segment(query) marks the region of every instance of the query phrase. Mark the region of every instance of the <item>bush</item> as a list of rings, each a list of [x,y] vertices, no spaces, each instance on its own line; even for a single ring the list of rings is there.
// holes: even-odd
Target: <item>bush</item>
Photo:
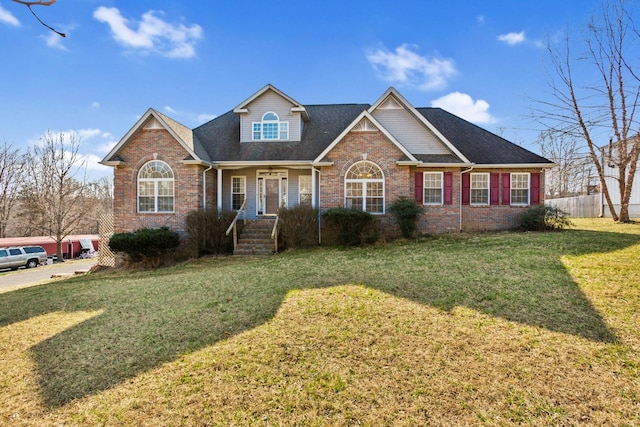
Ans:
[[[403,237],[410,238],[414,235],[417,229],[418,221],[424,210],[421,206],[417,204],[415,200],[405,196],[401,196],[389,205],[388,210],[394,217],[396,223],[400,229]]]
[[[186,230],[190,247],[200,256],[214,254],[231,254],[233,251],[233,235],[226,236],[225,233],[235,217],[236,213],[231,211],[224,211],[219,216],[218,209],[208,209],[203,211],[199,210],[188,212],[186,219]]]
[[[290,208],[281,207],[278,212],[280,234],[282,238],[284,246],[290,248],[300,248],[317,246],[318,242],[318,210],[309,206],[298,206]]]
[[[380,229],[378,223],[371,214],[357,209],[339,208],[332,208],[323,213],[322,217],[325,221],[326,225],[330,232],[335,234],[337,243],[342,246],[359,246],[365,243],[370,244],[374,243],[379,239],[380,233]]]
[[[520,215],[521,224],[521,228],[526,231],[539,231],[560,230],[573,225],[573,224],[567,217],[567,213],[557,208],[544,205],[537,205],[528,209]]]
[[[162,227],[157,229],[143,228],[133,232],[117,233],[110,238],[109,245],[112,251],[126,254],[131,262],[144,264],[153,267],[160,265],[169,250],[177,248],[180,244],[180,239],[178,233],[170,230],[166,227]]]

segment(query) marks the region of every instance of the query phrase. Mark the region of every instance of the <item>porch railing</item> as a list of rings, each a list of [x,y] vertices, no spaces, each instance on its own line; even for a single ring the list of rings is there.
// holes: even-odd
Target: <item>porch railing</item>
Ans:
[[[233,231],[233,243],[234,251],[237,247],[237,222],[241,214],[243,214],[243,224],[246,224],[246,197],[237,213],[232,222],[226,231],[227,237]]]
[[[276,216],[274,224],[271,235],[271,239],[274,240],[274,253],[278,253],[278,228],[279,216]]]

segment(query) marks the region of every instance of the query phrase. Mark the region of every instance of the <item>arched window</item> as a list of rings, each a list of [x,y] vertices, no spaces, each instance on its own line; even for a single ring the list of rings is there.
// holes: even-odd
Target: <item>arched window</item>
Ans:
[[[279,122],[279,116],[274,112],[267,112],[262,117],[262,122],[253,122],[253,140],[289,140],[289,122]]]
[[[173,212],[174,208],[174,175],[171,169],[167,163],[157,160],[153,160],[143,165],[138,174],[138,212]]]
[[[367,212],[380,214],[384,213],[384,176],[381,169],[374,163],[366,161],[362,161],[352,165],[345,175],[345,207],[360,209]]]

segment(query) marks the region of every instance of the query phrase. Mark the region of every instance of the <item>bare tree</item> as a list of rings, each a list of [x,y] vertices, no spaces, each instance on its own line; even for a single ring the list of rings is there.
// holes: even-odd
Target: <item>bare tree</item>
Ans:
[[[542,102],[543,107],[536,112],[537,117],[554,132],[583,139],[599,178],[603,194],[612,217],[615,221],[626,222],[630,220],[628,211],[633,181],[635,176],[640,148],[639,128],[635,115],[640,95],[640,78],[635,71],[636,65],[632,62],[638,60],[637,47],[640,40],[640,34],[634,24],[628,2],[621,0],[611,0],[604,3],[602,14],[592,18],[586,29],[585,50],[578,58],[573,58],[568,35],[560,51],[548,43],[548,52],[556,79],[549,83],[554,101]],[[621,202],[620,212],[616,212],[605,177],[605,162],[614,166],[617,170],[616,176]],[[576,78],[575,71],[579,68],[583,71],[592,71],[597,81],[580,84]],[[609,140],[611,156],[605,156],[602,148]]]
[[[565,197],[580,194],[588,194],[591,189],[592,179],[596,177],[589,156],[581,152],[580,142],[578,138],[565,134],[559,135],[549,131],[545,131],[540,133],[536,141],[540,148],[541,154],[554,162],[556,166],[546,174],[548,180],[547,193],[553,197]]]
[[[11,147],[6,140],[0,148],[0,238],[7,237],[7,225],[12,214],[19,194],[20,186],[22,180],[23,162],[23,158],[19,150]]]
[[[26,179],[21,193],[23,212],[23,219],[28,222],[32,229],[40,234],[49,235],[57,241],[57,259],[62,260],[62,242],[65,237],[74,232],[93,205],[86,203],[87,193],[87,186],[85,177],[86,167],[85,163],[78,154],[80,142],[73,134],[67,136],[63,134],[55,135],[49,132],[42,139],[40,143],[27,150],[25,157],[25,169]],[[80,174],[84,175],[79,179],[75,176]]]
[[[53,28],[41,20],[35,12],[33,11],[32,6],[49,6],[55,3],[58,0],[37,0],[33,1],[17,0],[10,0],[16,3],[21,4],[27,7],[34,17],[44,26],[62,37],[66,37],[66,34],[58,31]]]

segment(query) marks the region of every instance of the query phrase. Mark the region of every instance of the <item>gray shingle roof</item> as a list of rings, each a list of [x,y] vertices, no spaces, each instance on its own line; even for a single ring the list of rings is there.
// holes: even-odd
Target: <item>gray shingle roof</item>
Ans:
[[[440,108],[417,108],[416,110],[421,114],[447,138],[463,155],[473,163],[479,164],[552,164],[552,162],[503,138],[469,122]]]
[[[232,111],[226,113],[198,127],[193,130],[194,145],[198,153],[200,147],[208,154],[200,157],[210,159],[215,162],[288,161],[312,161],[338,137],[357,117],[361,113],[369,108],[370,104],[330,104],[326,105],[305,105],[311,119],[305,122],[301,141],[288,141],[284,142],[270,141],[240,142],[240,117]],[[439,108],[416,108],[436,129],[468,159],[474,164],[551,164],[552,162],[503,138]],[[462,163],[462,161],[453,155],[414,155],[419,160],[426,163]]]
[[[305,105],[311,119],[304,124],[301,141],[288,141],[284,142],[270,141],[240,142],[240,119],[238,115],[230,111],[193,130],[195,139],[205,148],[212,160],[217,162],[230,161],[244,162],[249,161],[310,161],[314,159],[339,136],[342,131],[363,111],[370,107],[366,104],[336,104],[334,105]]]

